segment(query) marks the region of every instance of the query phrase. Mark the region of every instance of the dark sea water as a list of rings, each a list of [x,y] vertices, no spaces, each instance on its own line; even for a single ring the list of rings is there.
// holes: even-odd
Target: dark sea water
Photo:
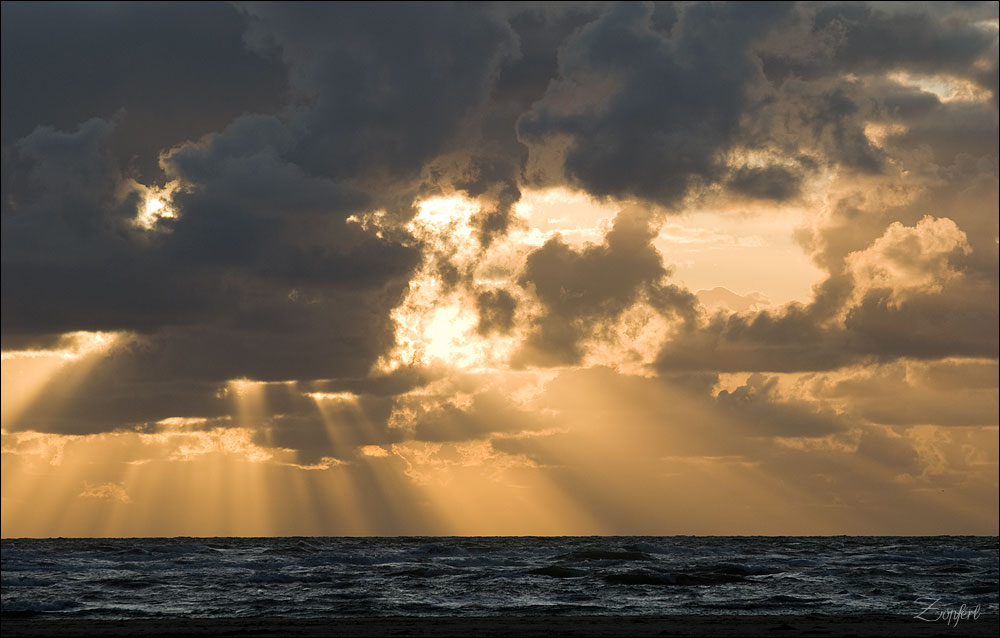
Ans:
[[[86,617],[90,618],[279,616],[298,617],[424,615],[734,614],[879,613],[915,614],[936,598],[938,609],[981,606],[982,613],[998,613],[998,541],[996,537],[489,537],[481,538],[223,538],[2,540],[2,612],[7,616]]]

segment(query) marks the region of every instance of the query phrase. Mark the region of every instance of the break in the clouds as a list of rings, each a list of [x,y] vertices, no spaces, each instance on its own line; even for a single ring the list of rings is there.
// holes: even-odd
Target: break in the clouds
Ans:
[[[996,532],[998,300],[998,20],[996,3],[207,3],[149,4],[7,3],[3,4],[2,283],[4,535],[106,533],[841,533]],[[171,522],[153,511],[163,501],[191,502],[191,513]],[[72,516],[32,515],[42,493],[53,508],[72,499]],[[248,481],[270,497],[252,503],[234,495],[231,483]],[[212,491],[194,495],[180,475],[217,482]],[[227,521],[214,514],[227,499],[248,512]]]

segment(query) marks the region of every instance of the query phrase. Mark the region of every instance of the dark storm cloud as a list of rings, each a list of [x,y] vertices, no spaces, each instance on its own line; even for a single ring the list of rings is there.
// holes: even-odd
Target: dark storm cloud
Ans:
[[[407,3],[366,4],[342,3],[247,4],[243,8],[252,18],[247,40],[262,48],[277,47],[288,67],[293,89],[311,104],[295,117],[308,131],[291,152],[296,162],[311,171],[337,177],[354,176],[370,171],[405,179],[417,176],[427,160],[447,148],[466,112],[486,98],[502,62],[517,55],[517,37],[499,13],[484,6]]]
[[[373,197],[385,195],[384,182],[370,183],[388,170],[403,179],[416,178],[425,160],[445,146],[463,113],[485,97],[500,60],[516,53],[516,40],[502,19],[475,7],[416,9],[404,4],[369,7],[354,5],[252,6],[250,39],[265,57],[276,50],[288,65],[293,93],[309,102],[282,116],[242,116],[222,131],[171,150],[161,160],[166,177],[184,184],[173,200],[178,219],[162,220],[158,231],[145,234],[130,223],[142,203],[137,193],[120,196],[128,182],[108,145],[112,125],[94,119],[70,134],[41,127],[4,152],[4,332],[48,333],[76,329],[127,329],[155,332],[140,356],[167,378],[186,375],[215,380],[243,376],[260,379],[319,378],[361,374],[393,341],[388,311],[398,303],[419,254],[395,238],[377,237],[345,219],[351,212],[367,210]],[[129,108],[129,96],[104,96],[119,108]],[[243,99],[240,107],[253,110],[259,104]],[[133,45],[118,41],[118,54]]]
[[[936,153],[961,146],[961,141],[971,142],[967,152],[989,143],[995,135],[965,136],[970,123],[986,119],[988,129],[995,129],[997,46],[996,31],[985,22],[997,18],[994,4],[829,3],[814,5],[797,5],[783,31],[761,42],[756,49],[765,76],[774,92],[764,91],[765,99],[758,104],[755,121],[743,131],[745,142],[755,147],[790,135],[791,144],[821,151],[820,158],[868,174],[883,172],[888,156],[865,136],[865,123],[889,117],[910,125],[907,109],[916,106],[918,96],[925,108],[939,102],[931,93],[909,89],[905,104],[886,92],[883,86],[907,79],[906,75],[966,80],[993,93],[992,105],[952,103],[940,109],[928,123],[946,121],[958,136],[947,142],[947,133],[929,146]],[[970,121],[954,114],[963,110],[973,117]]]
[[[518,184],[520,164],[513,161],[501,162],[475,155],[466,165],[466,171],[457,179],[453,180],[453,185],[458,189],[467,193],[470,197],[489,202],[488,206],[476,216],[474,223],[478,229],[481,246],[488,247],[496,237],[505,235],[511,223],[510,214],[512,206],[520,200],[521,194]],[[503,157],[504,153],[498,152],[496,157]]]
[[[694,182],[714,182],[723,172],[719,157],[737,138],[740,117],[748,102],[747,87],[761,75],[749,46],[777,25],[789,8],[784,5],[747,3],[687,5],[670,32],[661,31],[665,25],[651,19],[650,6],[621,2],[570,39],[560,53],[560,76],[541,101],[519,120],[519,134],[525,142],[542,144],[560,135],[570,140],[562,165],[570,180],[596,195],[622,198],[639,197],[669,205],[677,202]]]
[[[157,431],[156,421],[176,417],[190,417],[208,420],[205,427],[230,426],[228,419],[234,407],[223,395],[224,386],[216,383],[193,380],[160,380],[150,381],[123,378],[117,375],[128,368],[105,363],[78,383],[64,383],[73,380],[70,374],[56,375],[45,389],[46,400],[33,403],[18,419],[15,429],[74,435],[83,435],[120,430]]]
[[[996,7],[993,3],[968,3],[884,3],[870,5],[862,3],[830,3],[815,5],[800,5],[796,12],[799,19],[784,37],[767,44],[761,49],[761,60],[765,74],[775,83],[782,84],[797,77],[819,85],[830,79],[842,79],[844,74],[869,75],[898,71],[931,75],[938,74],[966,79],[991,92],[993,108],[997,103],[997,33],[987,22],[996,20]]]
[[[847,350],[847,337],[842,331],[829,328],[829,322],[851,292],[850,281],[841,278],[828,280],[816,289],[816,301],[807,305],[793,303],[781,309],[739,314],[716,313],[698,327],[689,324],[689,329],[666,344],[657,357],[656,366],[661,372],[694,371],[767,371],[782,372],[832,369],[851,362],[855,356]]]
[[[167,175],[191,186],[176,196],[174,201],[185,213],[172,227],[168,247],[176,259],[223,266],[250,267],[255,274],[292,283],[343,286],[357,288],[376,286],[392,277],[403,277],[417,264],[417,251],[376,237],[346,219],[350,213],[367,208],[370,197],[349,185],[309,174],[283,157],[294,143],[294,135],[276,118],[268,116],[243,116],[218,135],[173,149],[161,161]]]
[[[920,198],[953,194],[961,183],[967,189],[975,179],[995,179],[998,144],[995,106],[983,101],[962,100],[942,101],[942,96],[916,86],[902,84],[899,79],[869,78],[853,87],[855,92],[863,96],[869,105],[863,116],[870,123],[886,127],[884,138],[880,142],[884,154],[904,163],[911,176],[924,179],[931,178],[938,182]],[[948,210],[950,215],[965,224],[978,218],[958,210]],[[966,208],[976,199],[968,196],[960,206]],[[942,207],[942,201],[933,208],[923,210],[922,214]]]
[[[496,332],[502,334],[508,333],[514,325],[514,315],[517,305],[516,299],[508,292],[502,289],[484,291],[477,295],[476,302],[479,318],[477,325],[477,332],[485,336]]]
[[[41,126],[10,149],[10,162],[5,163],[5,197],[3,203],[3,292],[2,324],[4,333],[41,334],[79,330],[150,329],[165,322],[178,321],[203,311],[213,303],[198,280],[190,279],[190,270],[184,263],[169,263],[154,256],[156,241],[146,242],[131,222],[143,204],[138,192],[130,187],[105,144],[115,126],[101,119],[90,119],[70,133]]]
[[[956,6],[940,10],[930,5],[901,8],[867,6],[859,3],[819,5],[812,25],[813,35],[817,40],[834,42],[833,56],[811,68],[806,66],[797,70],[837,72],[875,72],[890,69],[905,69],[928,73],[949,73],[961,76],[977,77],[973,63],[989,53],[996,37],[995,32],[977,23],[975,17],[956,20],[963,12]],[[979,20],[996,19],[995,6],[991,16],[986,3],[981,3]]]
[[[825,136],[828,140],[830,155],[840,164],[863,173],[876,174],[883,170],[885,159],[884,154],[876,147],[864,133],[861,110],[856,101],[845,90],[838,88],[820,95],[819,104],[809,118],[814,130],[818,131],[821,139]]]
[[[935,359],[947,357],[998,357],[998,337],[995,329],[999,318],[994,284],[972,275],[955,283],[946,284],[943,291],[915,294],[901,302],[890,301],[891,290],[873,289],[855,304],[846,300],[851,291],[850,279],[832,278],[820,286],[817,300],[808,305],[792,304],[780,309],[740,314],[717,313],[700,325],[666,343],[657,358],[656,366],[661,372],[695,371],[735,372],[740,371],[790,372],[828,370],[857,363],[894,360],[900,358]],[[842,307],[845,313],[843,321],[834,316]]]
[[[777,201],[789,200],[800,193],[801,177],[798,173],[782,166],[754,167],[743,166],[733,172],[727,181],[727,186],[734,191],[752,198]]]
[[[370,6],[346,5],[247,6],[250,23],[248,36],[261,56],[240,49],[238,54],[252,60],[279,54],[288,67],[293,100],[306,100],[279,118],[263,115],[242,117],[220,133],[171,151],[163,160],[167,178],[181,178],[185,188],[175,197],[180,219],[166,224],[170,233],[153,247],[140,241],[123,242],[131,260],[107,257],[86,276],[104,280],[102,269],[128,272],[141,281],[134,288],[156,288],[160,278],[141,276],[145,265],[166,259],[197,271],[193,276],[217,281],[221,273],[206,268],[236,267],[263,276],[294,282],[380,287],[387,279],[406,274],[416,262],[415,253],[392,242],[380,241],[341,221],[353,210],[366,209],[374,194],[383,199],[400,188],[384,179],[387,170],[408,190],[407,179],[417,179],[423,163],[451,141],[464,112],[485,98],[501,61],[517,54],[516,37],[499,14],[479,7],[414,7],[407,4]],[[41,241],[51,227],[24,218],[29,205],[68,209],[77,203],[27,201],[16,172],[20,164],[38,160],[30,151],[41,132],[4,151],[5,212],[21,212],[13,222],[5,213],[5,226],[35,225],[17,240]],[[65,238],[106,254],[109,242],[107,199],[120,188],[121,175],[83,175],[94,170],[93,158],[79,157],[80,182],[104,191],[89,213],[72,212],[92,226],[92,236]],[[148,18],[139,8],[127,6],[115,13],[114,7],[97,7],[88,18],[102,24],[111,20],[119,30]],[[5,288],[5,324],[27,324],[17,291],[38,285],[25,278],[25,286]],[[127,112],[135,95],[102,91],[100,82],[88,81],[86,87]],[[93,54],[109,49],[122,59],[132,49],[146,51],[136,43],[109,37]],[[4,63],[27,65],[4,78],[35,77],[21,49],[5,52]],[[221,89],[245,111],[265,106],[225,87]],[[210,93],[176,85],[186,100],[200,106]],[[20,21],[33,26],[42,16],[12,11],[4,26]],[[37,190],[51,190],[57,200],[73,194],[51,179]],[[132,86],[141,70],[125,69],[116,80]],[[210,10],[225,15],[241,28],[245,18],[224,7]],[[217,56],[195,47],[199,55],[211,60],[199,77],[207,77]],[[20,264],[3,272],[21,280],[29,269]],[[81,103],[75,121],[85,119],[96,108]],[[7,99],[17,92],[5,90],[5,117],[16,112]],[[102,149],[112,167],[117,164],[105,138]],[[262,70],[245,71],[267,87]],[[244,68],[236,65],[231,78],[238,80]],[[173,21],[191,18],[181,8]],[[185,139],[162,142],[156,151]],[[123,318],[118,328],[136,327]]]
[[[222,128],[233,118],[247,112],[270,112],[281,106],[287,85],[281,61],[249,51],[243,43],[245,20],[234,7],[224,3],[56,3],[4,2],[2,10],[2,144],[5,149],[43,124],[69,131],[90,117],[119,120],[110,147],[123,166],[132,167],[149,180],[158,177],[157,156],[162,149]]]
[[[996,134],[996,111],[981,103],[965,104],[944,104],[933,98],[924,102],[925,108],[908,109],[906,116],[900,118],[906,127],[906,131],[890,138],[888,144],[903,149],[923,148],[932,151],[935,163],[941,166],[958,165],[967,157],[996,157],[998,152],[998,140]],[[898,114],[903,108],[889,99],[884,99],[885,109]]]
[[[944,112],[976,111],[973,122],[984,116],[992,123],[996,105],[997,32],[984,21],[996,20],[994,4],[827,3],[797,5],[784,30],[761,42],[756,50],[773,93],[765,91],[754,118],[744,130],[744,141],[752,146],[778,143],[813,153],[824,163],[831,161],[863,173],[876,174],[886,170],[889,155],[872,143],[864,133],[865,123],[900,116],[909,127],[904,106],[876,85],[906,80],[907,75],[966,80],[994,93],[992,109],[986,104],[964,105],[959,103],[946,105],[931,121],[954,121],[957,137],[948,142],[946,134],[939,139],[941,151],[960,146],[968,126]],[[981,135],[968,149],[988,144],[994,135]],[[924,105],[936,102],[931,93],[923,92]],[[910,105],[919,93],[910,88]],[[929,147],[938,154],[938,143]]]
[[[515,356],[515,363],[533,365],[577,364],[582,355],[579,342],[600,322],[612,320],[643,296],[661,311],[690,319],[696,299],[690,293],[661,283],[670,272],[664,267],[661,256],[652,243],[657,231],[651,215],[641,211],[627,210],[619,213],[601,245],[591,245],[577,252],[556,236],[528,256],[519,283],[533,291],[544,306],[546,313],[537,319],[535,329],[526,340],[523,350]]]
[[[939,11],[926,7],[878,8],[861,5],[795,6],[790,4],[700,3],[669,10],[622,2],[568,37],[560,52],[558,75],[546,92],[518,122],[519,136],[549,171],[528,177],[543,182],[565,178],[595,195],[619,198],[637,197],[672,206],[698,186],[724,183],[743,195],[780,201],[797,193],[797,181],[779,167],[727,170],[726,153],[738,149],[777,150],[790,159],[838,165],[866,174],[879,174],[886,169],[887,156],[865,134],[866,123],[888,108],[866,84],[875,73],[951,74],[991,90],[995,82],[996,32],[976,21],[990,18],[990,10],[957,7]]]
[[[510,227],[512,206],[519,201],[529,152],[517,135],[517,119],[544,95],[550,82],[558,73],[558,50],[569,35],[597,17],[607,8],[599,3],[556,3],[548,4],[499,5],[495,8],[508,16],[510,27],[518,39],[518,55],[507,58],[500,68],[489,99],[467,113],[461,124],[461,141],[451,144],[454,148],[431,162],[425,172],[426,187],[431,194],[447,188],[454,188],[481,202],[483,209],[474,220],[481,244],[487,248],[496,237],[503,236]]]
[[[360,196],[321,177],[311,177],[274,156],[274,140],[281,128],[262,117],[242,126],[243,120],[203,144],[182,146],[163,160],[169,174],[185,180],[186,190],[175,199],[181,214],[161,232],[140,231],[130,222],[140,204],[137,193],[120,197],[127,184],[101,144],[108,124],[93,119],[72,135],[40,128],[15,147],[24,164],[25,195],[4,215],[4,330],[12,333],[81,330],[158,330],[143,356],[166,376],[183,373],[216,380],[244,376],[261,379],[325,378],[342,374],[361,374],[393,341],[388,311],[399,302],[417,251],[367,233],[345,219],[347,211]]]
[[[425,162],[451,145],[465,112],[485,99],[502,62],[517,55],[517,39],[499,12],[473,6],[401,5],[258,5],[243,7],[244,16],[223,5],[205,10],[219,21],[229,20],[253,47],[211,55],[194,36],[191,59],[206,58],[196,79],[212,78],[216,63],[234,67],[226,80],[239,83],[247,73],[271,101],[254,100],[222,81],[203,91],[176,80],[188,58],[175,59],[172,74],[130,67],[112,76],[129,90],[113,90],[88,75],[77,83],[105,101],[76,103],[78,111],[57,115],[44,110],[35,115],[70,126],[94,113],[142,112],[149,78],[157,75],[188,104],[207,111],[216,90],[230,98],[232,110],[205,130],[193,126],[177,137],[153,139],[152,153],[162,152],[163,181],[176,178],[182,185],[172,200],[178,218],[161,221],[156,232],[140,232],[130,221],[143,204],[138,193],[120,197],[129,180],[112,148],[114,125],[96,119],[70,134],[41,128],[4,151],[4,334],[34,332],[39,336],[76,329],[139,330],[150,334],[144,350],[131,355],[165,379],[189,376],[207,380],[359,377],[394,341],[388,313],[399,301],[420,254],[408,237],[388,230],[381,237],[345,219],[352,213],[402,201],[405,216]],[[86,17],[115,34],[134,23],[137,30],[87,48],[94,68],[108,51],[118,57],[108,70],[114,73],[129,50],[156,50],[158,39],[145,49],[128,39],[140,36],[149,17],[139,7],[98,7]],[[31,76],[30,56],[5,48],[5,80]],[[507,206],[519,196],[507,171],[479,173],[483,188],[502,177],[510,194],[500,196]],[[5,27],[19,21],[45,31],[38,15],[5,11]],[[277,89],[269,74],[279,57],[288,71],[289,90]],[[5,86],[4,120],[20,135],[10,92]],[[170,24],[194,18],[179,8],[165,18]],[[219,25],[219,47],[231,46],[226,29]],[[59,27],[82,39],[71,23]],[[220,132],[185,142],[215,128]],[[8,63],[25,67],[8,73]]]
[[[776,148],[782,155],[817,166],[828,166],[841,168],[864,175],[877,175],[884,172],[886,159],[885,153],[866,136],[865,127],[875,107],[871,97],[864,92],[860,83],[847,77],[819,78],[808,83],[795,75],[767,90],[767,97],[757,105],[755,117],[745,121],[741,143],[750,148]]]
[[[908,357],[933,359],[951,356],[998,357],[998,316],[996,300],[982,295],[992,295],[995,289],[987,285],[954,287],[949,290],[952,294],[945,296],[930,294],[917,297],[897,306],[891,303],[887,291],[872,291],[856,306],[849,311],[844,323],[853,338],[853,349],[863,353],[871,353],[881,359]]]
[[[259,54],[248,51],[239,39],[245,19],[226,6],[208,8],[209,18],[200,22],[179,4],[173,8],[125,6],[94,6],[83,21],[43,24],[45,17],[5,5],[4,76],[4,148],[3,329],[23,346],[50,341],[53,333],[74,330],[139,330],[143,345],[101,362],[75,400],[70,396],[24,418],[23,424],[43,431],[90,432],[174,416],[220,416],[219,383],[238,376],[262,380],[364,378],[375,358],[392,346],[394,327],[387,313],[398,304],[419,254],[407,237],[389,230],[380,237],[345,219],[401,192],[411,193],[425,161],[448,146],[465,111],[485,98],[501,61],[516,54],[516,39],[502,18],[475,6],[311,5],[250,7],[250,38]],[[138,152],[162,155],[163,181],[174,178],[182,184],[171,202],[178,215],[145,232],[132,222],[145,203],[114,137],[117,126],[150,119],[149,107],[171,114],[156,121],[158,134],[145,137],[126,131]],[[26,32],[60,29],[82,50],[89,75],[70,65],[58,72],[78,76],[64,85],[61,102],[76,107],[53,110],[31,82],[64,54],[52,54],[33,69],[29,44],[6,33],[17,24]],[[174,34],[171,46],[192,45],[179,57],[166,55],[162,38],[153,37],[145,48],[134,41],[157,16],[166,20],[164,38],[179,21],[217,29],[214,54],[194,35]],[[273,79],[275,53],[283,60],[290,76],[289,109],[270,116],[285,100],[284,78]],[[150,82],[162,82],[172,99],[150,103]],[[20,98],[38,106],[29,125],[20,121]],[[204,116],[186,128],[171,127],[172,115],[185,122],[192,107]],[[93,44],[79,27],[92,21],[104,40]],[[75,87],[100,99],[71,100]],[[309,419],[287,417],[300,435]],[[94,417],[72,422],[66,418],[80,409]],[[122,113],[114,122],[87,117]],[[226,95],[222,110],[213,107],[215,95]],[[141,69],[147,53],[159,63]],[[236,86],[250,76],[249,93]],[[68,129],[36,128],[51,122]]]
[[[402,290],[319,293],[290,299],[286,287],[261,286],[239,289],[232,304],[212,322],[162,330],[152,337],[153,346],[142,356],[151,365],[156,365],[161,374],[220,380],[243,377],[260,380],[321,379],[339,376],[357,377],[366,373],[376,358],[393,345],[394,326],[387,314],[401,299]]]

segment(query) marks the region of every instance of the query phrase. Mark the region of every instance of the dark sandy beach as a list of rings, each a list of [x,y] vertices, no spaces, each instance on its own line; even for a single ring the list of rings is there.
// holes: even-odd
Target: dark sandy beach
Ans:
[[[371,636],[474,636],[478,638],[493,636],[577,636],[600,637],[649,636],[845,636],[997,636],[999,616],[993,615],[960,622],[955,627],[943,622],[923,622],[908,616],[881,615],[837,616],[815,614],[800,616],[702,616],[688,615],[621,617],[607,616],[575,617],[421,617],[294,619],[275,618],[98,620],[76,620],[3,617],[2,632],[3,637],[38,636],[299,636],[305,637],[332,636],[352,637]]]

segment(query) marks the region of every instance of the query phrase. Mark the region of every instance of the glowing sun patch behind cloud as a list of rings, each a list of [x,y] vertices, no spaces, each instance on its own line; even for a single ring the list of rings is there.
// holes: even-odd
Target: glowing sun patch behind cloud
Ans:
[[[136,226],[145,230],[154,230],[161,220],[176,218],[177,214],[172,205],[172,196],[178,187],[179,183],[174,181],[161,188],[143,186],[139,184],[134,184],[142,195],[142,202],[137,216],[134,221]]]
[[[478,204],[461,196],[422,201],[417,204],[419,212],[409,224],[408,230],[427,247],[423,264],[410,282],[408,293],[402,304],[391,313],[396,326],[396,349],[379,363],[381,368],[391,370],[403,365],[419,364],[426,365],[444,364],[456,368],[473,369],[500,365],[507,359],[514,346],[514,339],[495,335],[483,336],[475,330],[479,320],[471,287],[487,283],[481,271],[493,255],[481,250],[474,226],[474,217],[480,210]],[[443,267],[453,269],[450,282],[443,273]],[[505,246],[492,246],[492,254],[504,252]],[[495,279],[496,271],[489,285],[505,282]]]

